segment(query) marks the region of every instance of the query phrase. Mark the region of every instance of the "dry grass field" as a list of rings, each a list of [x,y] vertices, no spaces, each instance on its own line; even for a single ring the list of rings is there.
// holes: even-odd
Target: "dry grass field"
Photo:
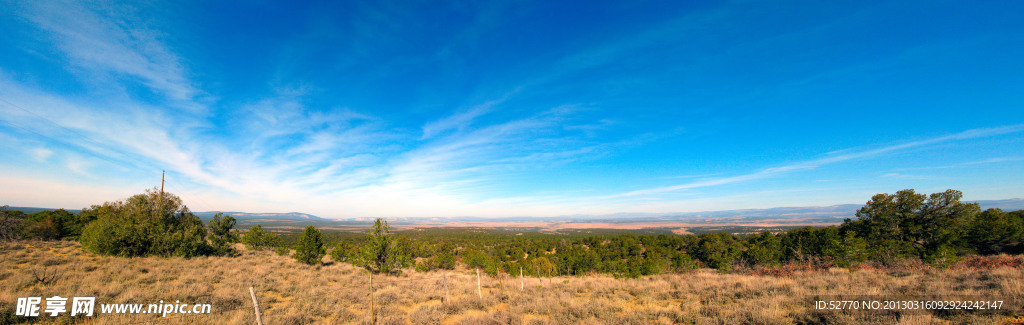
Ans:
[[[908,295],[962,295],[1005,300],[1024,295],[1024,274],[1018,266],[989,269],[931,270],[905,272],[835,269],[779,277],[738,274],[719,274],[709,270],[632,279],[617,279],[601,275],[586,277],[526,278],[523,292],[518,278],[507,275],[501,280],[483,276],[482,300],[478,297],[474,270],[449,271],[450,301],[444,301],[443,272],[416,273],[409,269],[400,277],[374,277],[374,303],[379,324],[746,324],[779,324],[802,323],[864,324],[1002,323],[1023,314],[1020,301],[1008,301],[1001,313],[953,313],[940,315],[924,312],[878,314],[815,310],[812,301],[815,295],[855,294],[897,298]],[[31,320],[46,323],[133,324],[251,324],[255,322],[248,287],[255,286],[266,324],[369,323],[369,293],[366,272],[344,263],[331,263],[321,266],[304,266],[285,256],[244,250],[237,257],[163,258],[123,258],[99,256],[83,251],[77,242],[0,242],[0,323],[25,319],[13,316],[17,297],[95,296],[98,303],[154,303],[160,300],[213,304],[212,315],[120,315],[98,314],[90,318],[40,316]],[[58,274],[53,283],[42,283],[34,277],[45,271]]]

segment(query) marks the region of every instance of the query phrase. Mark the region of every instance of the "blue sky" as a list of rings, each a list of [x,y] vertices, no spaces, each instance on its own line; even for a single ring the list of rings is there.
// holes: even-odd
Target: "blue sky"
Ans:
[[[167,170],[167,190],[181,195],[195,211],[306,212],[325,217],[545,216],[639,212],[662,213],[866,202],[873,194],[913,188],[926,193],[958,188],[970,200],[1024,197],[1024,20],[1020,1],[789,2],[777,1],[561,2],[547,1],[383,2],[342,1],[338,3],[161,1],[130,5],[117,2],[1,1],[0,7],[0,151],[0,205],[78,208],[123,198],[160,184],[160,170]]]

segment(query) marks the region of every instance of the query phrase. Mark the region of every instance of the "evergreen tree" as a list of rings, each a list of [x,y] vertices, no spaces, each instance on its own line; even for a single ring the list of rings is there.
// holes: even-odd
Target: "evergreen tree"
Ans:
[[[302,236],[294,248],[295,248],[294,258],[301,263],[312,265],[321,263],[321,260],[326,254],[325,248],[322,239],[321,231],[312,226],[307,226]]]
[[[916,194],[913,189],[907,189],[891,194],[877,194],[863,207],[857,211],[856,216],[863,222],[864,234],[871,245],[879,248],[883,259],[913,254],[923,258],[951,250],[961,250],[967,246],[961,239],[965,237],[970,226],[981,211],[977,203],[960,203],[962,195],[961,191],[951,190],[930,195]]]
[[[842,246],[843,248],[841,257],[837,259],[837,265],[841,267],[848,267],[856,263],[863,262],[869,258],[869,251],[867,241],[863,238],[857,236],[855,232],[849,231],[844,234]]]
[[[782,247],[780,238],[770,232],[766,231],[758,235],[748,239],[748,249],[742,253],[744,258],[750,264],[766,266],[774,266],[779,264],[782,256]]]
[[[372,228],[368,231],[367,238],[367,244],[363,247],[361,257],[361,264],[371,271],[381,273],[400,273],[402,268],[409,266],[411,258],[408,252],[408,248],[409,244],[407,239],[398,240],[391,234],[389,224],[381,218],[377,218]]]
[[[236,223],[236,219],[228,215],[219,212],[208,222],[208,227],[210,234],[210,240],[212,248],[214,254],[223,255],[231,254],[235,251],[230,245],[239,241],[238,235],[232,229]]]
[[[22,229],[24,225],[24,219],[23,212],[18,210],[9,210],[9,206],[5,205],[0,206],[0,240],[13,240],[20,239],[22,234]]]
[[[722,272],[727,272],[740,255],[743,249],[742,243],[737,239],[735,235],[724,233],[708,233],[698,236],[699,240],[694,248],[693,255],[695,256],[709,267],[714,268]]]
[[[280,245],[280,239],[277,234],[263,230],[261,225],[257,225],[250,228],[250,230],[243,234],[240,241],[250,249],[258,250],[263,249],[269,249],[274,248]]]
[[[450,270],[455,268],[456,263],[456,259],[454,253],[454,248],[452,244],[446,242],[446,243],[441,244],[439,248],[437,249],[438,253],[433,260],[433,266],[437,268],[442,269]]]
[[[435,268],[449,270],[454,269],[456,264],[456,260],[454,256],[447,252],[439,252],[433,260],[433,264]]]
[[[25,232],[28,237],[45,240],[55,240],[67,237],[77,238],[81,233],[81,225],[77,223],[76,215],[61,208],[56,210],[49,210],[33,213],[26,216],[27,225]]]
[[[988,209],[980,214],[968,231],[967,240],[975,251],[980,254],[1017,253],[1021,253],[1021,246],[1024,241],[1024,221],[1020,217],[1015,218],[1013,213],[1006,213],[999,209]]]
[[[487,260],[487,256],[481,252],[476,250],[469,250],[464,253],[462,259],[462,263],[466,265],[470,268],[481,268],[486,266]]]
[[[332,259],[336,262],[346,262],[357,258],[359,252],[357,247],[343,240],[344,241],[339,241],[337,245],[331,250],[330,255]]]

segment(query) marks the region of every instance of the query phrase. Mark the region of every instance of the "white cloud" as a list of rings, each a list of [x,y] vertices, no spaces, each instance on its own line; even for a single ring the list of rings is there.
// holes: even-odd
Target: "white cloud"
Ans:
[[[30,150],[30,155],[35,162],[44,163],[54,152],[50,150],[45,148],[36,148]]]
[[[69,159],[66,163],[66,167],[70,170],[80,175],[85,176],[91,178],[96,178],[93,174],[88,171],[88,168],[92,166],[89,162],[81,159]]]

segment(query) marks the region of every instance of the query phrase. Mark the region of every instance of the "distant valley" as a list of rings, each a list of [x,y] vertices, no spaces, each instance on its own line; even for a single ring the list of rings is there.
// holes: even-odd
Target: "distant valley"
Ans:
[[[791,207],[674,213],[622,213],[603,215],[573,215],[549,217],[448,217],[421,218],[403,217],[385,217],[395,230],[410,230],[418,228],[449,227],[493,228],[515,231],[533,231],[559,233],[601,230],[630,231],[645,230],[649,232],[682,234],[721,231],[740,233],[745,232],[776,231],[805,226],[823,226],[841,224],[845,218],[855,218],[855,212],[862,204],[843,204],[823,207]],[[328,230],[343,231],[365,231],[375,218],[330,219],[299,212],[277,213],[256,213],[227,211],[223,213],[238,219],[236,228],[246,228],[259,224],[269,229],[280,231],[295,231],[309,225]],[[1008,211],[1024,209],[1024,198],[999,200],[979,200],[982,209],[998,208]],[[31,213],[53,209],[26,207],[10,207],[11,210],[19,210]],[[211,219],[218,211],[193,212],[205,221]],[[67,210],[75,213],[80,210]]]

